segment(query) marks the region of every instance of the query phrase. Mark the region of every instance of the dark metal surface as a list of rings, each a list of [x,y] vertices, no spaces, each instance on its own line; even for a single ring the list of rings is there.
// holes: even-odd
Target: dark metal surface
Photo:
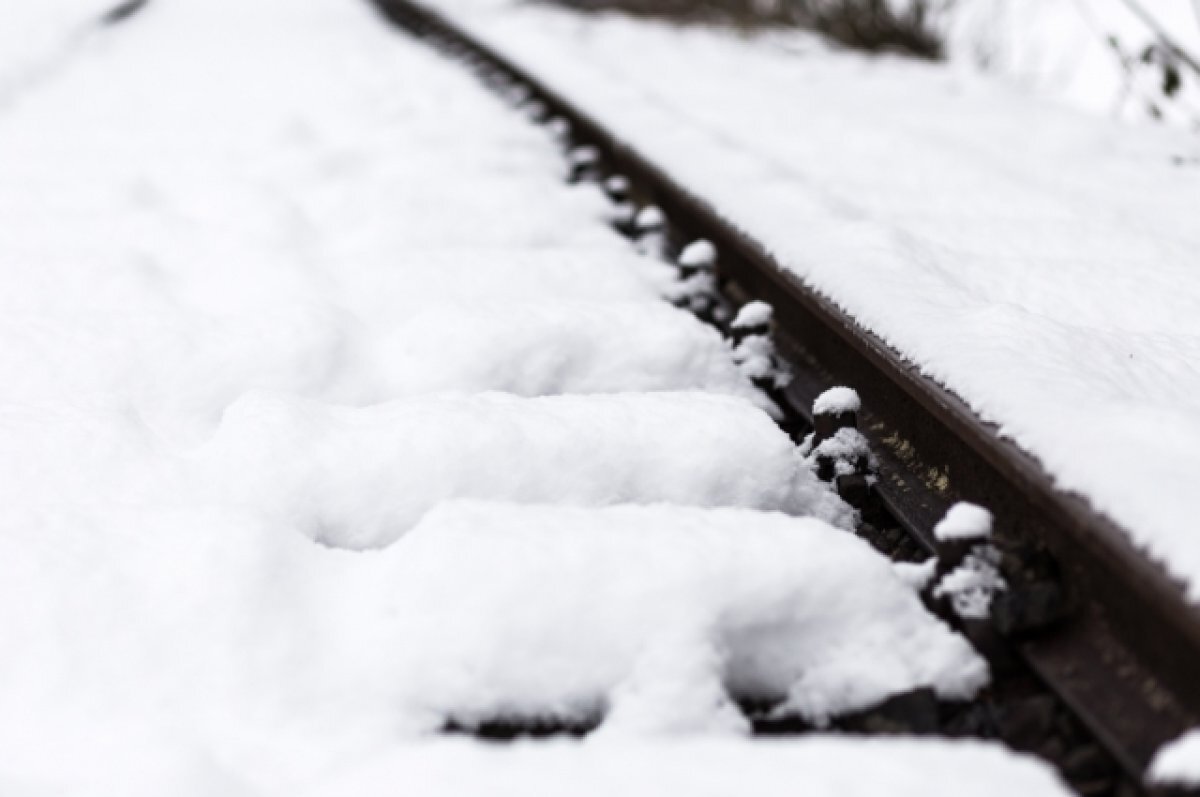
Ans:
[[[996,428],[979,420],[963,402],[920,373],[892,349],[782,267],[763,248],[602,125],[530,75],[434,13],[406,0],[373,0],[385,17],[419,36],[427,36],[476,64],[525,84],[553,115],[569,120],[575,141],[595,146],[610,170],[630,177],[635,192],[661,207],[682,233],[711,241],[720,252],[719,273],[723,291],[736,305],[751,298],[767,301],[776,309],[776,345],[797,373],[786,398],[803,414],[819,392],[837,383],[853,386],[864,400],[860,426],[880,461],[879,498],[898,521],[932,549],[931,528],[953,501],[971,499],[995,513],[998,536],[1043,545],[1058,563],[1074,609],[1070,618],[1019,643],[1027,664],[1068,704],[1130,774],[1140,776],[1156,748],[1200,720],[1200,611],[1187,600],[1181,587],[1132,545],[1127,534],[1077,496],[1058,491],[1036,461],[999,436]]]

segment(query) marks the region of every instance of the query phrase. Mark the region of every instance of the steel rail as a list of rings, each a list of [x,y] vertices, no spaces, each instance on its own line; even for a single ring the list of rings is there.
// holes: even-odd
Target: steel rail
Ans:
[[[996,427],[979,419],[963,401],[924,375],[905,358],[778,262],[764,247],[611,130],[537,77],[434,11],[410,0],[371,0],[386,19],[412,33],[523,86],[554,115],[569,121],[575,142],[596,147],[607,166],[630,179],[638,195],[659,206],[683,234],[711,241],[719,251],[718,275],[723,293],[735,303],[760,298],[775,307],[775,343],[798,376],[785,395],[794,410],[804,414],[819,391],[836,384],[852,385],[863,398],[860,426],[881,462],[877,494],[889,511],[913,535],[932,548],[931,527],[954,500],[971,500],[989,507],[996,517],[998,535],[1043,545],[1057,563],[1072,606],[1071,615],[1057,624],[1017,637],[1017,648],[1028,666],[1056,693],[1132,777],[1140,779],[1157,748],[1200,720],[1200,610],[1187,599],[1183,587],[1132,544],[1129,534],[1079,496],[1058,490],[1038,461],[1001,437]]]

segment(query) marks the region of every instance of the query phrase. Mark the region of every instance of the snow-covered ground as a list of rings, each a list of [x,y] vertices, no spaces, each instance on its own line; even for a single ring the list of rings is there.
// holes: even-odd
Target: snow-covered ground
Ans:
[[[941,745],[913,740],[853,740],[831,736],[797,743],[769,742],[747,745],[716,739],[689,741],[674,740],[654,745],[618,743],[583,746],[560,743],[545,745],[522,744],[515,748],[467,747],[460,743],[445,743],[398,750],[345,778],[311,792],[298,792],[305,797],[322,797],[333,794],[372,797],[400,794],[466,794],[475,797],[546,795],[577,797],[660,797],[672,795],[792,797],[797,794],[818,797],[918,797],[925,795],[965,795],[969,797],[1009,797],[1013,795],[1067,795],[1050,781],[1045,772],[1028,761],[1015,762],[993,746],[967,743]]]
[[[1079,492],[1129,530],[1135,541],[1187,583],[1192,597],[1200,600],[1200,542],[1192,532],[1191,475],[1200,445],[1200,229],[1200,138],[1179,129],[1129,125],[1059,107],[973,70],[837,52],[801,33],[747,39],[720,31],[676,28],[605,16],[582,16],[503,0],[441,0],[438,5],[582,105],[770,249],[786,265],[950,389],[1042,462],[1063,488]]]
[[[501,794],[728,794],[804,787],[805,793],[928,795],[1064,794],[1045,767],[981,745],[820,738],[763,745],[748,739],[737,699],[774,700],[777,713],[817,723],[917,687],[966,698],[987,682],[986,664],[955,634],[924,610],[908,578],[844,529],[854,519],[779,429],[729,346],[696,320],[662,301],[673,272],[636,254],[603,223],[610,211],[594,187],[568,188],[551,140],[500,105],[454,65],[389,31],[363,3],[335,0],[156,0],[140,16],[72,51],[51,79],[22,83],[20,100],[0,107],[0,692],[0,791],[6,795]],[[430,737],[448,722],[464,726],[502,716],[602,723],[589,740],[497,749]],[[49,42],[68,41],[96,8],[27,4],[3,13]],[[31,62],[9,50],[4,75]]]
[[[89,49],[102,46],[106,31],[99,21],[118,4],[118,0],[39,0],[31,11],[29,3],[9,2],[0,5],[0,112],[20,101],[22,96],[53,80],[71,67],[72,62]]]

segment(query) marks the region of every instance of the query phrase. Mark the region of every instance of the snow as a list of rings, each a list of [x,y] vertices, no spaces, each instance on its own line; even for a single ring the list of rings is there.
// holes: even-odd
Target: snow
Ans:
[[[468,497],[593,506],[622,503],[672,503],[702,506],[737,506],[810,515],[850,529],[855,514],[812,475],[789,439],[764,412],[743,401],[701,394],[628,394],[521,399],[494,393],[463,397],[427,397],[383,403],[366,408],[336,407],[283,395],[248,394],[227,409],[214,439],[190,457],[189,483],[212,484],[219,500],[251,507],[327,545],[360,549],[385,546],[400,537],[441,500]],[[14,474],[12,485],[28,492],[39,489]],[[145,482],[137,484],[137,496],[148,488]]]
[[[605,191],[612,196],[623,196],[627,195],[631,188],[631,184],[627,177],[619,175],[609,176],[604,182]]]
[[[1200,441],[1200,271],[1194,268],[1200,237],[1193,210],[1200,204],[1200,139],[1169,127],[1132,126],[1072,111],[966,68],[839,52],[802,33],[775,33],[758,40],[709,29],[683,29],[606,15],[579,15],[500,0],[440,0],[436,5],[578,104],[766,247],[787,268],[840,306],[1038,459],[1062,489],[1078,493],[1122,526],[1200,600],[1200,543],[1191,532],[1190,475]]]
[[[753,335],[741,341],[733,352],[734,359],[747,377],[754,379],[763,379],[773,377],[778,370],[775,358],[775,346],[769,337],[764,335]],[[780,385],[786,384],[786,378],[778,381]]]
[[[959,502],[951,506],[944,517],[934,526],[934,534],[937,539],[942,541],[972,539],[984,540],[991,536],[993,518],[990,512],[984,508],[967,502]]]
[[[637,229],[641,231],[645,231],[654,230],[662,227],[665,223],[665,216],[661,210],[655,206],[646,206],[638,211],[634,221]]]
[[[1200,785],[1200,728],[1193,728],[1179,738],[1163,746],[1156,754],[1149,768],[1147,778],[1152,783],[1165,786],[1194,787]]]
[[[995,747],[972,742],[936,743],[914,739],[855,739],[844,737],[819,737],[796,742],[765,741],[750,745],[720,739],[672,740],[652,744],[524,743],[502,748],[459,741],[433,743],[400,750],[351,774],[334,776],[314,790],[298,792],[304,797],[349,794],[371,797],[401,793],[428,793],[429,784],[438,784],[438,794],[471,795],[569,795],[573,797],[661,797],[665,795],[693,795],[697,797],[754,793],[766,797],[786,797],[801,792],[812,797],[926,797],[932,793],[963,797],[1005,797],[1014,793],[1036,797],[1065,797],[1069,792],[1046,768],[1027,758],[1014,759]],[[863,777],[868,761],[870,777]]]
[[[733,329],[750,329],[767,327],[770,323],[773,316],[773,308],[765,302],[759,301],[751,301],[740,308],[731,325]]]
[[[821,393],[814,401],[812,409],[814,415],[819,415],[851,413],[857,413],[861,408],[861,401],[857,392],[852,388],[844,386],[836,386]]]
[[[679,264],[686,267],[697,268],[710,268],[716,263],[717,253],[715,246],[711,242],[704,240],[696,240],[684,247],[679,256]]]
[[[986,666],[958,635],[923,609],[906,578],[850,533],[855,512],[814,476],[723,339],[662,299],[682,296],[675,268],[637,255],[605,222],[611,210],[596,186],[566,187],[552,138],[496,102],[455,65],[386,29],[364,4],[327,0],[156,0],[130,22],[93,35],[47,80],[21,83],[20,101],[0,106],[0,636],[0,790],[6,794],[235,795],[333,794],[398,788],[443,794],[497,793],[492,778],[537,793],[590,789],[570,773],[620,770],[652,793],[701,794],[716,780],[760,776],[832,790],[843,775],[812,762],[860,743],[843,738],[757,745],[734,699],[759,695],[814,723],[920,685],[963,698],[986,683]],[[434,736],[444,723],[507,713],[603,718],[588,741],[499,752]],[[878,744],[880,767],[923,756],[957,796],[962,768],[974,762],[1054,796],[1062,791],[1043,767],[989,746]],[[68,41],[96,8],[58,3],[7,5],[0,16],[37,23],[49,42]],[[5,50],[0,72],[11,76],[42,51],[30,35],[31,50]]]
[[[809,459],[813,464],[823,459],[832,461],[835,475],[851,475],[857,472],[862,463],[874,469],[875,463],[870,450],[869,443],[863,434],[857,429],[848,427],[838,429],[833,435],[825,439],[812,450]]]
[[[422,709],[436,728],[447,716],[468,727],[488,718],[510,715],[580,721],[601,713],[600,736],[690,732],[745,732],[748,724],[730,698],[778,704],[775,713],[823,724],[837,714],[869,707],[898,692],[931,685],[944,698],[971,697],[987,680],[987,665],[965,642],[925,611],[916,595],[864,541],[815,520],[741,510],[704,510],[665,506],[589,509],[470,503],[442,505],[425,516],[416,530],[388,551],[405,651],[397,670],[404,698]],[[405,606],[439,606],[439,611],[404,615]]]

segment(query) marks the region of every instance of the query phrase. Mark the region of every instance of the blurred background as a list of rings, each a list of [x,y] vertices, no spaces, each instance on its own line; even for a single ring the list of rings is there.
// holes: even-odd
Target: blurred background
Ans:
[[[1200,0],[541,0],[588,12],[619,12],[686,23],[727,25],[744,31],[778,27],[798,27],[817,31],[841,46],[872,52],[894,52],[922,58],[958,61],[979,69],[1010,75],[1039,91],[1054,94],[1086,110],[1110,112],[1127,119],[1160,121],[1200,128]]]

